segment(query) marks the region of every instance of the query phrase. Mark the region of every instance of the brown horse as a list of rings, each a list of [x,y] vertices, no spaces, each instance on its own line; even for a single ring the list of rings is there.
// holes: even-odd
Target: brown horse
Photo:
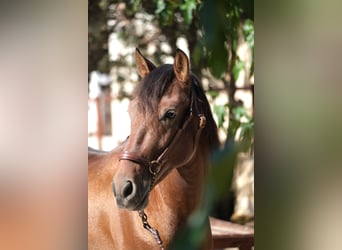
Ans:
[[[129,112],[131,120],[131,133],[125,142],[110,152],[95,151],[90,149],[88,153],[88,249],[168,249],[177,231],[184,226],[189,216],[201,203],[203,185],[208,168],[208,157],[212,150],[218,146],[217,128],[212,116],[209,105],[198,79],[190,71],[188,58],[181,50],[177,49],[174,64],[167,64],[157,67],[143,56],[137,48],[136,53],[137,68],[142,80],[135,91],[135,95],[129,106]],[[211,236],[208,222],[208,237],[203,243],[202,249],[212,249]]]

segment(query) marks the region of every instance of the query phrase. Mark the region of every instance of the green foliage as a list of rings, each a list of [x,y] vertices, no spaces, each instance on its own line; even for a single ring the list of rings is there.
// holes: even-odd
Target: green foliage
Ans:
[[[109,73],[108,53],[107,46],[108,41],[107,18],[107,0],[95,0],[88,2],[88,17],[89,15],[88,24],[88,74],[94,70],[99,70],[100,72]]]
[[[176,6],[174,4],[167,2],[164,0],[156,0],[156,7],[155,13],[161,25],[169,25],[173,20],[173,14]]]
[[[232,105],[228,105],[230,106],[231,113],[230,117],[229,122],[228,134],[230,138],[235,139],[240,143],[244,143],[248,145],[249,145],[248,150],[253,148],[254,142],[254,122],[253,118],[249,116],[244,107],[240,106],[234,107]],[[238,138],[236,138],[239,130],[240,130]]]
[[[251,48],[253,56],[252,59],[252,63],[250,73],[250,78],[254,73],[254,23],[252,20],[248,19],[244,21],[243,28],[243,32],[245,40],[249,47]]]
[[[227,107],[227,105],[217,105],[215,104],[213,108],[213,110],[216,115],[218,119],[218,124],[217,124],[219,128],[221,128],[223,127],[223,123],[225,122],[228,112]]]
[[[191,23],[193,18],[193,14],[197,7],[197,1],[195,0],[184,0],[184,2],[181,6],[180,4],[180,9],[182,10],[184,18],[185,23],[188,27]]]
[[[218,124],[217,124],[219,128],[223,128],[223,124],[227,121],[228,113],[230,113],[229,117],[228,138],[227,140],[229,140],[246,143],[250,145],[249,149],[253,147],[254,141],[254,119],[249,115],[244,107],[240,106],[235,106],[231,104],[219,105],[214,104],[213,111],[216,116],[217,116],[218,120]],[[212,96],[215,96],[217,92],[214,91],[210,92]],[[240,135],[237,137],[238,130]]]
[[[254,24],[252,20],[248,19],[244,22],[243,27],[243,31],[245,39],[250,48],[254,50]]]
[[[170,45],[175,49],[175,41],[177,37],[181,36],[185,37],[189,40],[190,50],[192,54],[192,65],[202,67],[207,66],[215,78],[221,79],[236,70],[235,64],[240,62],[236,58],[236,53],[238,37],[238,30],[241,24],[243,24],[243,33],[247,42],[254,52],[254,36],[253,9],[254,5],[252,0],[154,0],[153,2],[140,0],[125,0],[125,12],[127,19],[134,19],[137,12],[145,12],[155,17],[159,24],[162,33],[166,39],[170,41]],[[95,34],[95,38],[100,36],[94,33],[101,31],[96,23],[107,24],[104,20],[108,18],[108,6],[112,4],[118,4],[118,1],[110,0],[89,1],[89,25],[90,33]],[[120,36],[125,40],[132,40],[134,36],[131,30],[122,29]],[[92,56],[96,61],[102,56]],[[90,54],[101,53],[100,48],[95,52]],[[251,74],[253,74],[254,68],[254,61],[252,67]],[[97,40],[90,39],[92,44]],[[201,32],[196,32],[196,29]]]
[[[207,91],[207,94],[213,99],[215,99],[219,94],[219,92],[214,90],[211,90]]]
[[[194,14],[194,12],[198,6],[197,0],[172,1],[159,0],[155,0],[156,6],[156,8],[155,13],[159,22],[162,26],[165,25],[171,25],[175,20],[175,13],[179,12],[182,16],[184,20],[184,24],[188,27],[192,22]]]
[[[224,72],[227,70],[228,62],[228,53],[227,49],[225,45],[226,38],[225,36],[226,24],[225,20],[226,6],[223,1],[210,1],[206,0],[200,8],[199,13],[200,26],[202,26],[204,35],[201,40],[201,43],[204,48],[206,52],[206,56],[208,57],[208,66],[211,72],[215,77],[220,78],[222,77]]]
[[[241,61],[238,57],[237,59],[233,65],[232,74],[233,72],[233,77],[235,81],[237,80],[239,76],[241,71],[244,69],[245,65],[243,61]]]
[[[131,7],[132,11],[131,15],[132,14],[133,16],[135,12],[139,11],[139,10],[141,7],[141,1],[139,0],[129,0],[129,3]]]

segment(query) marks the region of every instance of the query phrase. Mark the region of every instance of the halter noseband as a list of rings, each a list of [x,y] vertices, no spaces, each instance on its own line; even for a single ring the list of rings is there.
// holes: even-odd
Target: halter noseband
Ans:
[[[137,155],[137,154],[126,151],[124,151],[124,152],[120,154],[119,160],[128,160],[142,165],[148,168],[150,173],[153,175],[155,175],[159,173],[160,169],[160,159],[161,161],[160,155],[157,160],[149,161],[144,158]],[[167,147],[161,155],[162,157],[163,153],[168,149]]]
[[[119,161],[124,160],[128,160],[142,165],[148,168],[154,179],[161,170],[162,160],[164,156],[165,156],[169,149],[174,143],[178,141],[178,139],[187,126],[190,122],[192,118],[193,109],[194,103],[194,96],[193,89],[192,87],[191,96],[191,105],[189,111],[188,117],[183,123],[182,127],[177,130],[176,134],[156,160],[149,161],[143,157],[142,157],[135,153],[131,152],[125,151],[119,155]],[[193,151],[189,159],[192,159],[196,151],[202,129],[205,127],[206,122],[206,118],[204,114],[198,112],[198,108],[195,104],[195,109],[198,114],[200,120],[199,125],[194,141],[194,146]],[[151,190],[152,188],[154,183],[151,183]]]

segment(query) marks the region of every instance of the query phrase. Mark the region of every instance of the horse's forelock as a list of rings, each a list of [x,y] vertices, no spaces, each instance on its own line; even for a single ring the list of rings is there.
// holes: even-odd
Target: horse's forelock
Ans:
[[[138,98],[139,102],[139,108],[146,112],[146,111],[153,112],[155,111],[155,108],[170,85],[175,77],[175,75],[171,64],[165,64],[155,69],[143,79],[137,87],[135,94],[136,98]]]

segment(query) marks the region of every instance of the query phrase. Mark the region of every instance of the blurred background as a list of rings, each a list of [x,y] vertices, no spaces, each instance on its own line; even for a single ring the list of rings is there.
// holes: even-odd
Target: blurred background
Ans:
[[[55,2],[49,1],[22,1],[1,1],[0,9],[0,145],[0,249],[86,249],[87,245],[87,100],[88,95],[87,86],[87,5],[80,0]]]
[[[127,110],[128,104],[132,97],[132,92],[139,80],[135,64],[135,48],[139,48],[145,56],[157,65],[165,63],[172,63],[176,48],[182,49],[190,58],[192,71],[200,78],[218,125],[222,148],[230,142],[249,145],[238,153],[238,158],[233,170],[230,165],[223,166],[227,173],[234,172],[234,181],[231,174],[227,175],[224,196],[216,203],[213,213],[217,217],[253,226],[254,213],[254,113],[254,11],[253,1],[206,1],[200,2],[195,0],[181,1],[119,1],[100,0],[88,2],[89,27],[88,32],[88,65],[89,87],[88,114],[88,145],[97,149],[110,150],[125,140],[130,133],[130,122]]]

